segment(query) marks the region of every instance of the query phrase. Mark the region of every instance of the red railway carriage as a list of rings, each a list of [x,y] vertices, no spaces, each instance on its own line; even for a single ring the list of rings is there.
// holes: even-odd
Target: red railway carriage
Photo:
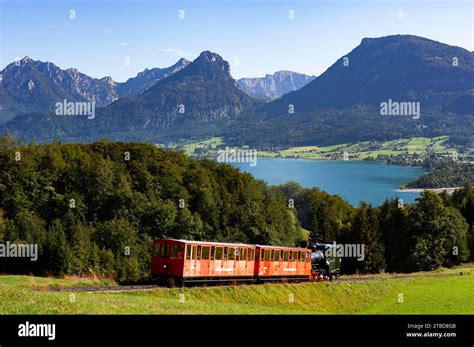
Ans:
[[[174,240],[154,240],[153,245],[151,275],[167,281],[169,285],[174,285],[176,281],[181,282],[245,281],[271,281],[288,279],[295,280],[311,280],[311,250],[302,248],[225,243],[181,240]]]
[[[311,250],[303,248],[284,247],[274,246],[264,246],[256,245],[258,261],[255,264],[255,276],[262,280],[281,280],[286,278],[294,280],[310,280],[311,276]]]
[[[203,282],[237,280],[245,281],[254,279],[256,246],[244,244],[192,241],[184,240],[155,240],[153,243],[153,251],[151,271],[152,276],[167,280],[172,285],[175,281],[186,282]]]

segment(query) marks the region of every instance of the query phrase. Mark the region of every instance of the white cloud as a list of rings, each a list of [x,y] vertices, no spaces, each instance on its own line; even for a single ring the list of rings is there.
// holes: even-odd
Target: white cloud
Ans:
[[[195,58],[199,55],[193,53],[187,52],[184,51],[180,49],[170,48],[160,48],[162,49],[158,49],[158,51],[175,55],[179,57],[190,58]]]

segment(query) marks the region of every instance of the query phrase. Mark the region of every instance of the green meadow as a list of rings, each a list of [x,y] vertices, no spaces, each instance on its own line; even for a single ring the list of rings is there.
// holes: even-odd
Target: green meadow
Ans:
[[[416,154],[423,158],[428,150],[432,151],[438,154],[446,154],[453,153],[456,149],[446,147],[445,142],[450,138],[446,136],[433,137],[435,138],[418,137],[401,139],[383,142],[361,142],[353,144],[340,144],[328,146],[309,146],[291,147],[283,150],[267,151],[258,151],[258,157],[283,158],[324,159],[341,159],[346,151],[352,160],[361,160],[370,158],[375,159],[380,155],[384,155],[395,156],[405,154]],[[215,156],[218,146],[222,147],[226,145],[222,137],[214,137],[203,141],[193,142],[178,146],[175,144],[171,147],[183,150],[187,155],[194,156]],[[474,152],[472,148],[470,153]]]
[[[91,280],[76,278],[68,278],[62,279],[6,275],[0,276],[0,314],[474,314],[474,263],[461,267],[428,273],[418,273],[415,278],[391,278],[387,275],[381,275],[370,281],[348,281],[327,283],[275,284],[180,288],[162,288],[147,290],[120,292],[56,292],[47,290],[49,286],[58,287],[89,286],[115,284],[110,280]],[[434,275],[452,275],[434,277]]]

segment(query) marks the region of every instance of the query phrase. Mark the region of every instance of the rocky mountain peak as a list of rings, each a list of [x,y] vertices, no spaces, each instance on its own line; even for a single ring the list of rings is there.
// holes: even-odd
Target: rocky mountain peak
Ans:
[[[33,62],[35,61],[28,56],[25,56],[22,60],[21,58],[21,63],[28,63]]]
[[[186,73],[193,74],[195,73],[207,75],[213,71],[223,75],[226,78],[232,79],[230,71],[230,66],[228,62],[224,60],[221,56],[215,53],[208,51],[203,51],[193,62],[187,65],[190,69],[183,70],[183,74],[186,70]]]

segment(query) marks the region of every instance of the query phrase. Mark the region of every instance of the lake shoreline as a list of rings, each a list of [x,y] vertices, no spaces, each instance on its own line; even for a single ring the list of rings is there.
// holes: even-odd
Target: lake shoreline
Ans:
[[[441,193],[446,190],[448,194],[452,194],[455,190],[461,189],[463,187],[446,187],[444,188],[402,188],[394,190],[395,192],[420,193],[426,190],[427,191],[431,191],[437,193]]]
[[[229,163],[235,167],[250,174],[255,178],[263,180],[271,185],[281,185],[291,181],[295,182],[306,188],[316,188],[332,195],[337,195],[346,200],[353,206],[358,206],[362,200],[376,206],[381,205],[387,199],[391,199],[402,193],[393,192],[407,183],[420,177],[425,173],[424,169],[404,166],[392,165],[377,161],[351,160],[316,160],[297,158],[279,158],[267,158],[259,160],[257,165],[251,166],[246,163]],[[407,203],[413,203],[420,193],[413,192],[405,192],[402,199]]]
[[[375,158],[370,159],[364,158],[352,158],[345,160],[341,158],[336,158],[338,159],[326,157],[315,157],[293,156],[280,156],[262,155],[258,155],[258,160],[275,159],[297,159],[301,160],[320,161],[326,161],[331,162],[329,161],[359,162],[373,162],[382,164],[387,165],[391,165],[403,167],[420,168],[425,168],[421,165],[409,165],[401,163],[390,163],[384,160],[375,159]]]

